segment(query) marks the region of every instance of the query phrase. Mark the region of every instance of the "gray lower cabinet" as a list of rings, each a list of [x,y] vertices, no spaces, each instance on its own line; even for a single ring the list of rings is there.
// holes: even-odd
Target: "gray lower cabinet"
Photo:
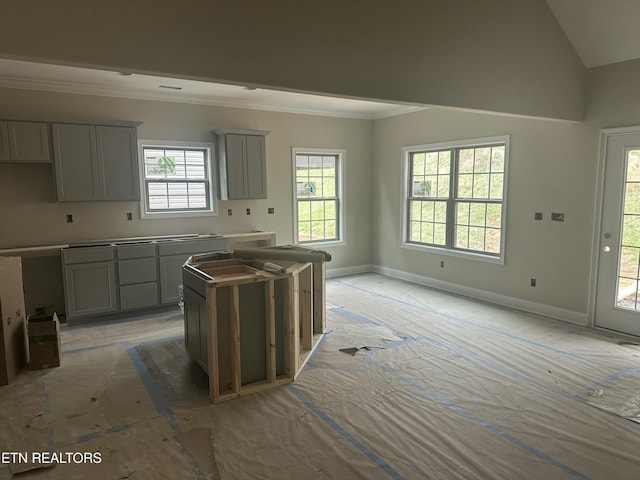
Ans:
[[[120,299],[120,310],[127,310],[158,306],[158,276],[157,271],[156,248],[154,244],[141,244],[139,245],[131,245],[117,246],[116,250],[118,258],[118,279]]]
[[[228,249],[228,240],[224,238],[187,238],[185,239],[174,239],[159,243],[143,243],[67,248],[62,250],[65,285],[66,318],[72,322],[83,317],[170,305],[177,306],[179,298],[178,286],[183,284],[182,266],[190,255]]]
[[[66,250],[62,251],[64,267],[66,313],[67,319],[73,319],[81,317],[114,312],[118,311],[118,306],[116,286],[116,271],[113,253],[113,247],[91,247],[79,249]]]
[[[183,283],[182,272],[182,267],[189,256],[200,253],[205,253],[228,249],[228,240],[224,238],[216,238],[214,239],[188,240],[176,242],[165,243],[158,246],[159,252],[159,260],[161,291],[161,304],[177,303],[179,298],[178,286]]]
[[[190,288],[187,284],[184,289],[185,310],[184,314],[185,322],[185,347],[195,361],[208,373],[208,323],[206,298]]]

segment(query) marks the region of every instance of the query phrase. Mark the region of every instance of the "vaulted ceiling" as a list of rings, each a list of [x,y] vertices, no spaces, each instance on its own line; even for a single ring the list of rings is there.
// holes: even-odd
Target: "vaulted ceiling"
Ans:
[[[547,0],[547,2],[586,68],[610,64],[640,58],[640,29],[638,25],[640,18],[640,1],[636,0]]]
[[[79,64],[86,63],[93,56],[82,53],[74,59],[72,54],[65,60],[63,52],[73,47],[73,39],[77,32],[66,32],[64,26],[51,30],[52,34],[48,38],[46,32],[39,33],[35,28],[24,34],[25,30],[16,29],[30,44],[31,50],[25,49],[26,56],[16,54],[21,53],[20,46],[13,52],[9,43],[3,42],[9,54],[5,55],[0,46],[0,86],[12,88],[34,89],[64,92],[148,99],[252,108],[301,113],[342,116],[358,118],[376,118],[401,113],[429,105],[428,99],[441,97],[442,105],[458,106],[483,109],[487,106],[496,105],[496,111],[518,113],[545,114],[543,110],[535,111],[537,103],[535,97],[545,90],[535,91],[540,87],[532,83],[528,86],[533,88],[529,103],[519,103],[524,94],[529,91],[523,83],[535,76],[546,75],[541,67],[546,65],[542,55],[545,51],[553,56],[553,43],[558,41],[557,34],[548,24],[554,22],[554,16],[561,28],[556,27],[561,37],[564,33],[572,46],[584,67],[590,68],[633,59],[640,58],[640,29],[636,28],[635,22],[640,16],[640,1],[634,0],[546,0],[551,13],[545,16],[544,9],[532,5],[543,0],[531,0],[528,4],[530,11],[526,14],[535,14],[531,21],[535,20],[541,23],[544,33],[536,33],[536,28],[529,26],[527,32],[532,42],[521,39],[519,44],[529,51],[530,63],[535,57],[539,57],[538,64],[532,63],[522,72],[520,77],[514,77],[513,69],[509,75],[513,84],[518,86],[517,91],[509,92],[505,85],[486,96],[481,88],[467,98],[463,98],[471,88],[475,88],[475,83],[466,84],[458,75],[442,78],[441,85],[428,83],[434,78],[435,68],[448,64],[448,60],[431,47],[431,41],[425,41],[424,59],[437,62],[423,72],[416,70],[416,74],[424,76],[426,82],[422,88],[419,83],[406,83],[406,79],[399,82],[399,88],[385,90],[385,82],[394,81],[391,75],[387,80],[388,72],[377,68],[375,77],[363,72],[370,81],[357,86],[345,85],[345,92],[338,92],[339,88],[343,88],[339,81],[353,82],[360,72],[354,70],[349,78],[338,68],[350,68],[339,58],[335,63],[321,57],[320,61],[329,65],[335,64],[334,70],[325,72],[325,79],[333,84],[307,82],[313,75],[312,71],[305,72],[299,71],[293,66],[287,70],[284,77],[273,77],[275,89],[265,85],[257,85],[265,88],[255,89],[253,85],[244,82],[229,80],[223,84],[219,82],[194,80],[192,75],[175,75],[167,68],[167,75],[149,75],[142,71],[132,75],[121,75],[118,70],[83,68],[78,68]],[[400,21],[413,9],[436,14],[433,18],[452,23],[456,27],[462,25],[468,30],[474,30],[474,15],[486,15],[489,19],[513,5],[507,2],[499,9],[500,0],[477,4],[463,0],[453,0],[449,2],[437,0],[399,3],[397,10],[389,21]],[[468,61],[473,67],[473,75],[487,75],[486,71],[516,67],[522,71],[523,63],[515,60],[515,50],[518,46],[516,39],[513,47],[500,47],[506,55],[512,57],[511,64],[502,65],[491,58],[475,63],[476,51],[468,42],[446,41],[434,36],[441,44],[441,49],[444,53],[451,51],[451,55],[462,55],[462,59],[451,63],[455,68],[460,68],[452,64]],[[252,62],[256,64],[256,68],[267,68],[263,59],[267,54],[271,56],[271,63],[280,61],[279,57],[273,55],[273,42],[265,37],[265,51],[251,58],[239,59],[237,63],[228,63],[231,70],[237,69],[236,65]],[[333,87],[323,91],[331,96],[310,95],[302,89],[296,90],[289,88],[281,79],[290,77],[302,85],[315,85]],[[542,79],[541,85],[549,85],[558,80],[563,82],[562,89],[570,91],[573,82],[577,79],[575,66],[565,78],[560,73],[554,78],[550,77]],[[397,68],[416,59],[422,53],[418,50],[397,51],[396,57],[406,57],[406,60],[392,60],[392,64]],[[367,19],[371,25],[375,24],[378,29],[383,28],[382,16],[370,13],[360,12],[363,25]],[[511,10],[499,21],[512,20],[522,20],[524,15],[517,10]],[[411,101],[410,96],[403,96],[402,89],[405,85],[414,88],[413,98],[424,97],[425,102]],[[371,61],[376,55],[370,57],[365,46],[366,59],[353,58],[356,65],[362,63],[363,68],[370,68]],[[323,51],[320,44],[316,50],[314,42],[307,45],[309,58]],[[566,52],[549,64],[549,70],[562,64],[562,59],[570,59]],[[481,41],[494,49],[500,44],[498,38],[489,37]],[[363,34],[367,31],[362,24],[352,27],[352,35]],[[429,18],[425,16],[424,27],[446,29],[435,22],[429,23]],[[571,117],[576,118],[576,114],[550,111],[550,116]],[[538,53],[528,43],[547,42]],[[333,31],[333,35],[346,35],[348,31],[338,24],[338,29]],[[149,21],[169,21],[156,12]],[[490,88],[492,76],[480,79],[484,84],[484,88]],[[289,61],[308,67],[300,58],[290,56]],[[416,41],[419,37],[409,35],[402,46],[407,47],[409,41]],[[330,48],[323,56],[331,55],[332,48],[335,55],[337,43]],[[419,26],[421,22],[413,23],[413,19],[404,18],[405,23]],[[104,61],[111,58],[105,49],[101,49]],[[114,48],[122,47],[123,41],[114,39]],[[369,88],[373,79],[379,77],[379,85]],[[381,58],[386,54],[389,61],[392,50],[380,52]],[[490,98],[485,105],[476,101],[481,97]],[[276,39],[280,35],[275,28],[269,31]],[[167,63],[175,52],[167,50]],[[504,103],[501,97],[509,97],[512,104]],[[510,25],[512,37],[519,30]],[[239,70],[235,78],[239,78],[247,72]],[[315,28],[314,19],[310,18],[309,28]],[[387,98],[384,102],[370,101],[375,98]],[[226,47],[222,45],[213,47],[212,51],[217,53],[217,49]],[[396,77],[401,79],[405,74],[398,70]],[[463,7],[477,9],[477,11],[459,10]],[[342,14],[350,16],[356,13],[348,10]],[[492,12],[488,11],[486,6],[494,3]],[[366,40],[354,38],[354,42],[358,44]],[[284,26],[288,24],[289,19],[280,20]],[[20,24],[20,15],[17,15],[15,25]],[[67,21],[68,17],[59,17],[60,22]],[[502,52],[496,51],[494,57],[499,58]],[[461,97],[460,104],[454,104],[457,97]],[[548,39],[550,33],[555,37],[553,41]],[[557,104],[561,101],[562,95],[558,94]],[[290,48],[295,52],[297,47],[291,44]],[[224,55],[218,61],[228,61]],[[363,92],[362,98],[353,92]],[[89,32],[88,42],[94,41]],[[548,98],[549,107],[555,102]],[[38,58],[31,58],[34,53],[38,53]],[[52,55],[51,62],[47,61],[48,55]],[[304,29],[288,33],[304,32]],[[238,38],[232,38],[230,42],[236,42]],[[331,29],[327,29],[327,34],[332,34]],[[220,26],[214,24],[212,28],[216,29]],[[252,50],[238,50],[245,53]],[[51,48],[46,44],[51,40]],[[159,41],[158,46],[166,45]],[[569,106],[568,109],[575,109],[575,106]],[[386,70],[394,69],[390,65]],[[183,67],[190,67],[187,62]],[[484,65],[485,71],[479,70]],[[262,78],[270,80],[271,76]],[[40,60],[36,64],[32,60]],[[470,39],[474,36],[468,33]],[[321,92],[315,89],[310,91]],[[385,44],[376,42],[381,46]],[[19,8],[15,7],[18,14]],[[334,82],[333,77],[338,77]],[[326,37],[327,41],[332,37]],[[174,44],[173,50],[177,48]],[[30,60],[26,62],[19,60]],[[260,49],[260,45],[255,46]]]

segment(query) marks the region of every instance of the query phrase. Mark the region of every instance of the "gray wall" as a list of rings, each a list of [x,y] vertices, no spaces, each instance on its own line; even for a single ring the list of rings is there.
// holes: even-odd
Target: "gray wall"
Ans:
[[[586,113],[585,121],[603,128],[637,125],[640,125],[640,94],[638,90],[640,83],[640,60],[634,60],[600,67],[595,67],[588,70],[588,95],[585,109]]]
[[[374,128],[374,191],[373,264],[458,285],[553,307],[563,311],[560,315],[583,321],[587,309],[597,152],[598,129],[578,123],[519,118],[468,112],[431,109],[426,111],[376,121]],[[471,259],[452,257],[400,248],[401,236],[400,220],[402,204],[401,147],[453,140],[505,135],[511,136],[505,265],[498,265]],[[550,222],[550,212],[565,212],[565,223]],[[544,221],[534,221],[534,212],[543,212]],[[534,289],[529,284],[532,277],[538,280]],[[445,268],[440,268],[440,260],[445,260]]]
[[[345,96],[467,108],[564,119],[582,119],[585,69],[544,0],[396,0],[327,0],[323,1],[205,0],[111,0],[60,0],[54,1],[26,0],[3,3],[3,27],[0,31],[0,57],[39,60],[47,62],[203,79]]]
[[[138,202],[54,202],[52,166],[44,164],[21,165],[0,163],[0,248],[47,243],[59,243],[106,238],[191,233],[237,233],[258,230],[276,230],[279,245],[293,242],[292,206],[293,196],[291,147],[337,148],[346,150],[346,176],[348,180],[346,203],[351,213],[346,218],[347,245],[329,249],[333,257],[332,268],[370,263],[370,227],[372,211],[370,199],[371,167],[371,122],[367,121],[172,103],[5,89],[0,89],[2,116],[7,119],[60,120],[75,122],[96,121],[139,121],[138,138],[205,142],[213,140],[212,129],[219,127],[270,130],[267,138],[268,200],[218,201],[219,216],[170,219],[140,219]],[[74,214],[74,223],[66,224],[66,214]],[[126,221],[126,212],[134,212],[134,221]],[[267,207],[275,207],[275,215],[267,215]],[[233,208],[233,217],[226,216],[227,208]],[[245,215],[245,208],[251,208],[251,216]]]

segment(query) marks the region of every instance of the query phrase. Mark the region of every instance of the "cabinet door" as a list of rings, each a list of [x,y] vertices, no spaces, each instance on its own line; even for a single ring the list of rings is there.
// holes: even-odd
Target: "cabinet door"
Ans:
[[[159,260],[161,289],[161,303],[164,304],[177,303],[179,298],[178,290],[178,286],[182,284],[182,267],[184,263],[190,255],[184,254],[180,254],[178,255],[162,256]]]
[[[260,136],[248,135],[246,138],[246,160],[247,192],[249,198],[267,198],[266,175],[265,136]]]
[[[44,123],[24,122],[12,122],[8,122],[9,140],[12,162],[51,163],[49,145],[49,129],[48,125]]]
[[[103,313],[114,312],[118,310],[116,290],[115,269],[114,262],[97,262],[74,264],[65,266],[65,281],[67,305],[67,318],[72,319],[77,317],[93,315]]]
[[[98,200],[100,195],[96,147],[95,127],[87,125],[55,124],[52,127],[54,151],[55,175],[58,201],[79,201]]]
[[[228,199],[243,199],[248,197],[248,191],[246,181],[246,163],[245,159],[246,153],[246,135],[226,134],[226,154],[227,176]]]
[[[8,123],[5,121],[0,121],[0,162],[6,162],[10,161],[10,149],[9,144]]]
[[[96,130],[97,151],[98,163],[100,171],[100,188],[102,200],[130,200],[135,201],[139,200],[139,189],[137,155],[137,140],[136,129],[132,127],[120,127],[98,126]]]
[[[184,292],[185,308],[185,312],[184,316],[185,322],[185,347],[192,357],[204,370],[208,372],[208,326],[202,327],[208,324],[207,320],[206,299],[189,288],[185,288]]]

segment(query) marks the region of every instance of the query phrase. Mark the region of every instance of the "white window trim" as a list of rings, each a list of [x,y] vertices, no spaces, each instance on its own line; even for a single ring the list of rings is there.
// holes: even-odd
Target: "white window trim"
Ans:
[[[293,243],[306,246],[321,246],[325,247],[342,246],[346,245],[346,234],[345,223],[346,201],[344,193],[345,177],[346,149],[312,148],[292,147],[292,182],[293,204]],[[296,154],[338,155],[337,166],[338,177],[337,182],[337,198],[339,198],[338,219],[338,240],[333,240],[306,242],[298,242],[298,212],[297,208],[298,204],[297,194],[296,169]]]
[[[215,145],[212,143],[158,140],[138,139],[138,159],[140,190],[141,193],[139,206],[141,219],[155,219],[197,217],[218,216],[217,195],[217,178],[215,166]],[[147,197],[145,187],[144,154],[143,147],[154,148],[152,147],[169,148],[195,148],[207,150],[208,163],[206,167],[209,184],[209,197],[210,210],[204,211],[185,211],[185,210],[173,212],[168,211],[152,212],[147,212]]]
[[[426,144],[401,147],[402,161],[402,192],[400,248],[410,250],[426,252],[435,254],[476,260],[490,263],[505,264],[506,242],[506,223],[508,203],[507,195],[508,189],[508,170],[510,151],[510,135],[499,136]],[[408,206],[409,184],[410,154],[419,151],[433,151],[451,148],[480,147],[497,143],[505,143],[505,161],[503,179],[503,191],[501,225],[500,256],[494,256],[485,254],[429,245],[421,245],[408,241]]]

